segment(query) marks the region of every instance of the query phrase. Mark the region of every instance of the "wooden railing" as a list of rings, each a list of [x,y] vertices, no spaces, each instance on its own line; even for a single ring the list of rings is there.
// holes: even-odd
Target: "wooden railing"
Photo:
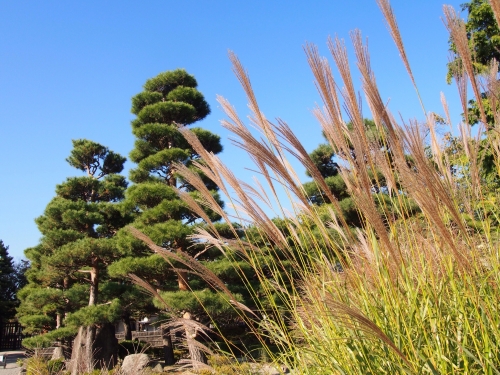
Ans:
[[[140,341],[145,342],[154,347],[159,347],[163,346],[163,339],[162,334],[160,329],[155,331],[132,331],[132,340],[136,339]],[[117,333],[115,337],[119,340],[124,340],[124,333]]]

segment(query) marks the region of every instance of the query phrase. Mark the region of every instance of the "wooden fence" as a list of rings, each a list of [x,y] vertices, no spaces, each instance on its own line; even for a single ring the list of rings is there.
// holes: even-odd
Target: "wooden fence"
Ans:
[[[16,350],[21,348],[22,334],[22,328],[19,322],[11,322],[7,323],[0,323],[0,350]]]

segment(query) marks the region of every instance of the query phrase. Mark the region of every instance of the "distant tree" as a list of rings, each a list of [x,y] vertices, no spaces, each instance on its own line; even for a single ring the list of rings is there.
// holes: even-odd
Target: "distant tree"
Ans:
[[[469,47],[472,56],[475,73],[479,75],[489,72],[490,63],[494,60],[500,63],[500,29],[490,4],[489,0],[472,0],[461,5],[462,11],[467,11],[466,28]],[[487,90],[492,90],[497,92],[486,91],[481,93],[481,100],[485,115],[486,129],[480,142],[478,157],[479,173],[484,192],[488,190],[491,197],[495,196],[500,184],[499,167],[495,164],[492,149],[496,143],[497,131],[494,125],[498,126],[498,113],[500,113],[500,107],[497,99],[489,101],[493,98],[498,98],[498,82],[494,85],[488,85]],[[482,117],[480,107],[475,98],[468,101],[467,120],[471,126],[478,124]],[[455,59],[448,64],[448,70],[447,79],[449,84],[454,74],[461,72],[462,64],[460,56],[456,55]],[[446,152],[452,154],[461,154],[459,138],[451,137],[448,141]],[[452,169],[459,169],[467,175],[467,168],[463,171],[460,159],[453,158],[458,163]],[[449,45],[452,52],[456,54],[457,49],[450,37]],[[497,108],[492,108],[493,104]]]
[[[467,12],[466,26],[467,36],[469,42],[469,46],[474,62],[474,67],[477,74],[485,73],[488,69],[490,62],[494,59],[500,62],[500,29],[497,23],[492,9],[488,0],[472,0],[461,5],[461,10]],[[468,116],[469,114],[469,124],[474,125],[478,123],[481,117],[476,100],[472,99],[469,103]],[[461,57],[457,56],[452,61],[448,63],[447,80],[450,84],[455,71],[462,69]],[[494,123],[493,112],[487,98],[487,93],[482,93],[482,99],[486,114],[486,119],[489,125]],[[449,43],[450,51],[456,54],[457,52],[456,46],[450,38]]]
[[[16,270],[13,261],[13,257],[9,256],[8,250],[8,246],[5,246],[2,240],[0,240],[0,323],[7,321],[13,318],[15,314],[17,285],[16,280]]]
[[[467,11],[466,30],[470,49],[473,56],[476,70],[479,73],[484,72],[492,59],[500,60],[500,29],[497,24],[490,4],[488,0],[473,0],[460,5],[462,11]],[[448,64],[448,73],[447,78],[450,83],[453,76],[453,70],[461,67],[460,58],[458,57]],[[457,53],[456,47],[451,39],[449,41],[451,52]]]
[[[125,292],[120,285],[109,280],[106,269],[109,264],[121,256],[115,243],[114,237],[118,230],[129,222],[129,214],[123,212],[118,202],[122,200],[127,183],[124,177],[118,174],[122,171],[125,158],[103,146],[92,141],[82,139],[73,141],[73,149],[67,160],[70,165],[85,172],[87,176],[70,178],[56,187],[56,196],[47,206],[43,215],[35,220],[43,236],[39,245],[26,250],[26,255],[33,264],[27,275],[29,284],[18,293],[22,302],[18,315],[28,332],[48,334],[25,340],[25,345],[35,346],[56,339],[72,336],[78,331],[79,345],[75,345],[73,352],[74,373],[82,368],[93,369],[96,351],[104,353],[109,342],[97,340],[98,334],[110,329],[108,325],[120,317],[123,307],[117,298]]]

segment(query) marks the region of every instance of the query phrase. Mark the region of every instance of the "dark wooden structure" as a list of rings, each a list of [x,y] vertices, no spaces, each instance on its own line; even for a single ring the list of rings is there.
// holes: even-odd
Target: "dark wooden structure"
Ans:
[[[155,331],[132,331],[132,340],[138,340],[147,343],[152,347],[161,347],[164,345],[161,330],[157,330]],[[116,336],[119,341],[124,339],[124,334],[120,333],[117,333]]]
[[[22,333],[22,328],[20,323],[16,322],[8,322],[6,323],[0,323],[0,350],[16,350],[21,349]]]

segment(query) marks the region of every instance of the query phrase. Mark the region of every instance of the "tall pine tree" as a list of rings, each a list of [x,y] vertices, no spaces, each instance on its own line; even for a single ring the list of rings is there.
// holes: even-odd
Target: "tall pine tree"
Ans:
[[[56,339],[72,336],[79,330],[73,350],[73,374],[82,369],[89,371],[98,360],[109,361],[115,354],[106,350],[110,348],[109,342],[98,340],[98,336],[114,338],[114,330],[110,324],[120,317],[121,303],[117,298],[123,292],[109,281],[107,274],[107,266],[121,255],[117,250],[114,238],[119,229],[128,223],[129,215],[123,213],[118,202],[122,200],[127,183],[124,177],[118,174],[122,171],[125,158],[97,143],[83,139],[73,141],[73,149],[67,160],[70,165],[86,173],[86,176],[69,178],[56,188],[56,196],[47,206],[43,215],[35,220],[43,236],[38,246],[26,250],[26,255],[33,263],[28,275],[29,284],[19,293],[22,303],[19,310],[20,321],[33,333],[49,333],[24,341],[26,346],[37,346]]]
[[[130,178],[135,184],[127,190],[125,204],[130,209],[135,210],[137,216],[132,225],[150,237],[155,244],[177,254],[187,254],[198,261],[207,263],[222,258],[222,254],[216,250],[206,251],[198,245],[191,243],[189,237],[200,218],[194,213],[178,198],[177,189],[187,193],[196,198],[198,194],[195,188],[178,177],[173,163],[181,163],[190,168],[194,160],[200,161],[200,157],[179,132],[179,128],[185,127],[205,118],[210,112],[209,106],[200,92],[196,89],[197,85],[195,78],[182,69],[162,73],[146,81],[143,91],[132,98],[132,113],[138,116],[132,122],[132,131],[136,138],[135,146],[130,155],[130,159],[138,165],[131,171]],[[208,285],[182,264],[174,261],[170,263],[154,253],[143,243],[124,230],[119,242],[125,251],[134,253],[134,257],[124,259],[114,264],[110,269],[111,273],[118,277],[133,273],[149,282],[161,295],[168,306],[168,311],[171,318],[178,318],[182,316],[200,318],[203,313],[203,307],[213,307],[216,313],[224,310],[221,295],[208,289]],[[216,154],[222,151],[220,137],[200,128],[192,129],[203,145],[209,152]],[[195,346],[190,345],[190,356],[195,361],[204,361],[203,355]],[[165,344],[167,364],[173,360],[171,344],[166,339]],[[207,186],[218,200],[215,185],[206,179]],[[208,215],[214,220],[218,219],[216,214],[207,209]]]

